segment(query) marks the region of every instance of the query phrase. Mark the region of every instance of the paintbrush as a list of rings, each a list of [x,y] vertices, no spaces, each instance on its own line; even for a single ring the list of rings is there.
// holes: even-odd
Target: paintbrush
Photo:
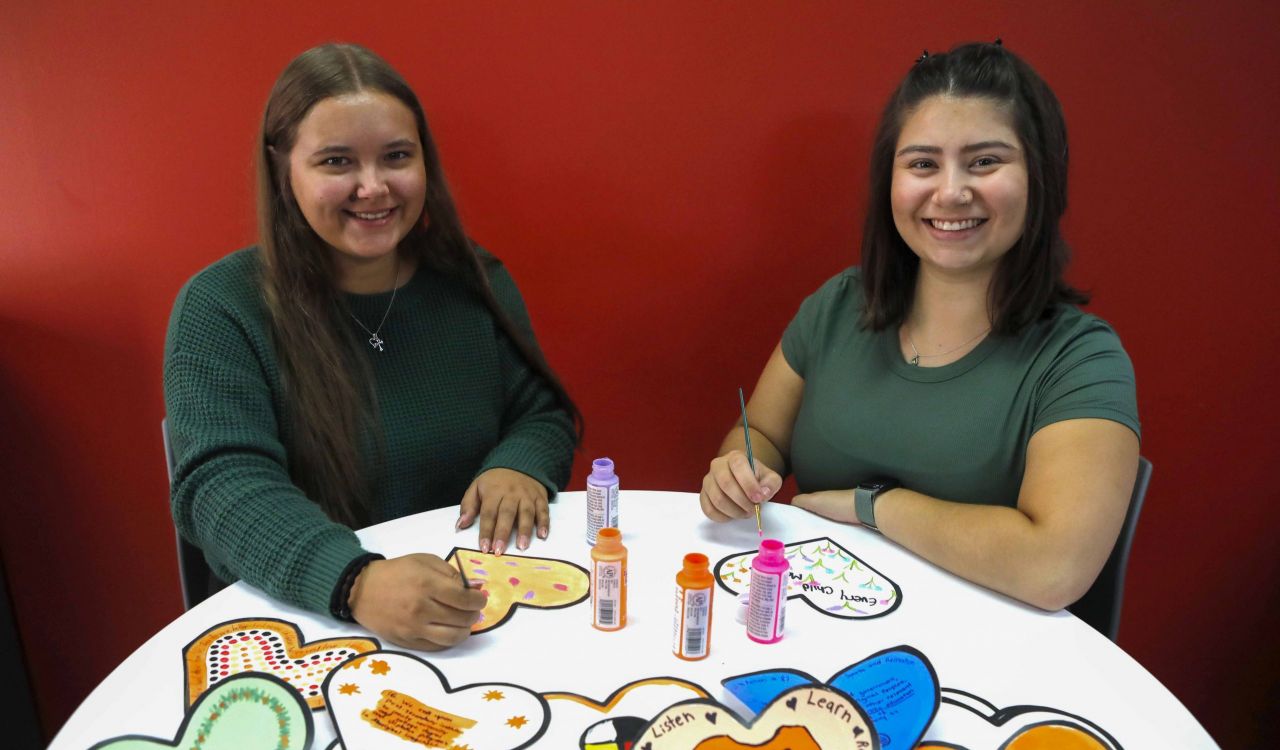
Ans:
[[[460,557],[461,556],[455,553],[454,561],[460,575],[460,579],[464,589],[470,589],[471,586],[464,572]]]
[[[747,458],[754,477],[755,471],[754,459],[751,444],[749,428],[745,406],[745,401],[742,389],[739,387],[739,395],[741,412]],[[755,515],[757,523],[758,534],[761,538],[763,534],[761,512],[761,503],[755,503]]]

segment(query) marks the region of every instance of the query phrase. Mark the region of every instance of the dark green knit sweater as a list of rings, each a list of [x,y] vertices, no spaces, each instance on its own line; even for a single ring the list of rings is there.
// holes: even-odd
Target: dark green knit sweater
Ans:
[[[285,393],[259,284],[260,262],[256,247],[231,254],[194,276],[179,293],[171,318],[166,345],[164,380],[167,413],[176,462],[171,507],[179,533],[202,548],[215,573],[226,580],[242,579],[283,601],[325,614],[344,567],[364,551],[352,530],[331,520],[290,481],[289,469],[290,432]],[[380,333],[385,351],[361,347],[372,368],[381,423],[383,459],[373,479],[371,523],[456,504],[476,474],[495,467],[511,468],[536,478],[553,494],[568,481],[574,444],[573,424],[542,377],[530,368],[480,301],[437,273],[422,267],[398,293]],[[531,342],[534,334],[521,297],[508,272],[495,260],[489,278],[498,301]],[[352,313],[373,328],[387,309],[391,294],[345,295]],[[423,539],[423,551],[447,545]],[[349,320],[359,342],[369,337]]]

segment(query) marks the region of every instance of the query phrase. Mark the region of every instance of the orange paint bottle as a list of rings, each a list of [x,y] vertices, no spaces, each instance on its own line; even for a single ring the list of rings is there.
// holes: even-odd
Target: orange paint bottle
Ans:
[[[621,533],[617,528],[606,527],[599,530],[596,543],[591,550],[592,566],[591,588],[592,596],[592,626],[600,630],[611,631],[622,629],[626,623],[627,572],[627,551],[621,542]]]
[[[700,660],[709,655],[714,579],[708,568],[708,557],[699,553],[690,553],[684,557],[682,570],[675,576],[676,584],[673,632],[673,654],[686,660]]]

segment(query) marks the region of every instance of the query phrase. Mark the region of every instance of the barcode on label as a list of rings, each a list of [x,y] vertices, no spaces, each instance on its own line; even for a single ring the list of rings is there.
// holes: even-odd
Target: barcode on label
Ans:
[[[699,656],[703,654],[704,640],[704,628],[687,628],[684,649],[685,656]]]
[[[598,622],[602,625],[615,625],[615,602],[611,599],[598,599]]]

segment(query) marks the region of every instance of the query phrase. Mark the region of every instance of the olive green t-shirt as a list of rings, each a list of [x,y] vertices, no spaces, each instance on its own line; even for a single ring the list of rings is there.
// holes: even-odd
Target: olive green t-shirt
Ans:
[[[947,500],[1015,507],[1025,466],[1027,444],[1033,434],[1049,424],[1074,418],[1101,418],[1121,423],[1140,435],[1133,367],[1112,327],[1100,319],[1067,305],[1015,336],[990,336],[956,363],[934,368],[912,366],[901,356],[896,327],[877,333],[859,326],[864,301],[858,269],[849,268],[832,278],[804,302],[782,337],[782,349],[789,366],[805,380],[802,402],[794,428],[789,459],[801,492],[852,488],[867,477],[884,476],[896,478],[907,488]]]

